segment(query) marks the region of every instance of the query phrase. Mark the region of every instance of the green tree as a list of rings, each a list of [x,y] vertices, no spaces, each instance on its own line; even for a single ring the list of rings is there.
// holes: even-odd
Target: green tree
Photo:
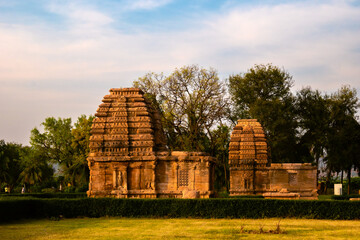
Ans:
[[[240,118],[253,118],[258,119],[264,128],[267,137],[269,148],[269,156],[271,161],[276,162],[297,162],[302,160],[302,157],[296,154],[298,149],[297,142],[297,126],[295,108],[295,99],[290,90],[293,84],[292,76],[284,70],[270,64],[266,65],[256,65],[245,73],[241,74],[233,75],[229,77],[229,91],[235,107],[234,113],[231,117],[233,122]]]
[[[20,144],[12,143],[7,143],[3,140],[0,140],[0,186],[2,187],[7,186],[11,188],[9,189],[14,189],[14,187],[18,185],[18,178],[21,171],[19,157],[22,146]]]
[[[50,180],[53,176],[54,170],[50,164],[48,163],[45,155],[43,155],[32,147],[24,147],[20,154],[21,168],[22,170],[19,176],[19,179],[22,184],[26,184],[29,186],[42,183],[45,181]]]
[[[304,162],[311,162],[315,163],[318,170],[320,159],[323,159],[326,155],[326,149],[328,136],[330,128],[330,120],[329,97],[326,95],[323,96],[318,90],[313,91],[310,87],[307,87],[302,89],[297,93],[296,104],[299,126],[301,130],[300,133],[299,147],[302,152],[301,156],[305,157]]]
[[[37,151],[46,157],[50,162],[61,164],[59,165],[65,168],[68,168],[72,165],[74,152],[71,146],[73,138],[71,131],[72,127],[70,118],[60,118],[56,119],[53,117],[49,117],[41,124],[44,128],[44,132],[42,134],[36,127],[31,131],[30,142],[31,146]]]
[[[346,171],[348,179],[348,193],[350,195],[351,171],[354,167],[359,169],[360,163],[360,126],[355,117],[357,110],[359,107],[359,100],[356,95],[356,90],[346,86],[344,86],[331,96],[330,107],[331,114],[330,117],[330,127],[328,139],[328,144],[327,157],[325,158],[329,172],[333,171],[335,172]]]
[[[176,70],[167,77],[162,74],[149,73],[134,82],[134,86],[143,90],[151,101],[154,107],[158,109],[161,115],[164,129],[167,139],[168,145],[172,150],[205,151],[210,151],[207,146],[208,141],[214,141],[211,134],[212,130],[224,120],[227,109],[228,102],[226,98],[226,93],[225,84],[219,80],[217,72],[213,69],[204,69],[200,68],[196,65],[189,65]]]
[[[4,140],[0,140],[0,185],[1,187],[9,181],[10,177],[8,170],[9,168],[9,158],[7,155],[7,153],[6,144]]]
[[[89,143],[90,133],[93,116],[86,117],[85,115],[81,115],[78,119],[73,128],[70,118],[60,118],[56,119],[52,117],[46,118],[42,125],[45,131],[41,132],[35,127],[31,132],[30,142],[35,152],[40,156],[44,158],[49,162],[59,164],[66,181],[70,182],[74,186],[78,186],[86,184],[89,178],[89,171],[86,160],[89,152]]]
[[[225,125],[219,125],[216,129],[212,131],[211,136],[215,140],[211,141],[210,150],[211,148],[210,154],[216,158],[217,162],[215,169],[215,188],[219,190],[224,187],[228,192],[229,184],[229,165],[228,163],[230,135],[230,127]]]
[[[88,155],[90,151],[89,146],[90,134],[92,123],[94,116],[90,115],[88,118],[86,115],[81,115],[76,122],[74,127],[71,132],[73,137],[71,146],[74,152],[74,160],[72,165],[67,169],[66,174],[69,178],[71,182],[76,182],[80,185],[88,184],[89,179],[89,170],[87,160]]]

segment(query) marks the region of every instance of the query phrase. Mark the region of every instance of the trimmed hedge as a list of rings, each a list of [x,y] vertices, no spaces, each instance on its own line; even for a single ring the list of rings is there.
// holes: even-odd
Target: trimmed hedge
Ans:
[[[332,194],[331,199],[336,200],[349,200],[351,198],[360,198],[360,195],[356,194],[352,195],[333,195]]]
[[[0,198],[17,197],[24,197],[43,198],[86,198],[87,196],[88,195],[84,192],[78,193],[64,193],[58,192],[60,193],[23,193],[25,194],[17,193],[5,194],[0,194]]]
[[[260,195],[240,195],[238,196],[229,196],[226,198],[230,198],[241,199],[239,198],[243,199],[245,198],[248,199],[255,199],[253,198],[260,199],[264,199],[264,196]]]
[[[261,199],[130,199],[94,198],[86,198],[84,199],[34,199],[0,200],[0,221],[4,221],[15,220],[23,218],[57,218],[61,216],[68,218],[79,217],[96,217],[109,216],[132,217],[143,217],[198,218],[301,218],[324,219],[360,219],[360,202],[337,201],[283,200]]]

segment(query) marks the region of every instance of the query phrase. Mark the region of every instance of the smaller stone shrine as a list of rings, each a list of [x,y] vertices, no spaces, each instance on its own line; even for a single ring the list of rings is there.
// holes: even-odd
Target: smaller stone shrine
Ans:
[[[259,122],[255,119],[240,119],[232,132],[229,147],[230,191],[230,196],[243,195],[262,195],[266,198],[295,199],[317,199],[316,171],[316,167],[309,164],[294,163],[276,164],[269,164],[267,151],[268,147],[263,129]]]
[[[192,152],[168,151],[165,142],[165,136],[162,128],[160,115],[151,105],[139,88],[119,88],[110,90],[110,94],[104,96],[93,121],[90,140],[90,152],[88,158],[88,163],[90,171],[90,177],[88,197],[148,198],[209,198],[214,192],[213,186],[214,180],[214,167],[215,159],[205,153],[199,152]]]

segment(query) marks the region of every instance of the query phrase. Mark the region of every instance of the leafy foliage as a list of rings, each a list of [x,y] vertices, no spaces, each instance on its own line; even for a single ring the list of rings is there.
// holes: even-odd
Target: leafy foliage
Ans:
[[[7,143],[3,140],[0,140],[0,185],[1,189],[6,186],[10,188],[10,190],[14,188],[16,185],[18,178],[19,175],[21,171],[20,162],[19,157],[20,159],[20,152],[22,147],[20,144],[12,143]]]
[[[351,198],[360,198],[360,195],[353,194],[355,195],[332,195],[331,198],[335,200],[349,200]]]
[[[240,118],[254,118],[258,119],[264,128],[268,140],[270,156],[271,161],[276,162],[297,162],[301,161],[296,153],[297,149],[297,125],[294,105],[295,99],[290,90],[291,86],[293,85],[292,76],[284,70],[270,64],[266,65],[256,65],[243,74],[233,75],[229,77],[229,91],[236,109],[231,117],[233,121]]]
[[[78,119],[74,127],[71,132],[73,136],[71,146],[74,152],[74,160],[72,165],[67,169],[66,174],[69,178],[71,182],[77,182],[79,185],[88,183],[89,179],[89,170],[87,161],[87,157],[90,151],[89,147],[90,133],[92,122],[95,116],[89,116],[81,115]]]
[[[41,165],[40,162],[55,163],[60,166],[66,182],[70,182],[72,186],[78,185],[79,186],[86,184],[89,178],[89,170],[87,164],[87,156],[89,152],[89,140],[92,121],[94,117],[82,115],[78,119],[73,128],[70,117],[64,119],[60,118],[56,119],[52,117],[46,118],[42,125],[44,129],[44,132],[40,132],[36,127],[31,132],[30,142],[32,146],[32,154],[36,156],[32,158],[29,167],[35,168],[36,164]],[[41,174],[32,175],[38,178],[42,175]],[[35,169],[28,169],[34,173],[35,173]],[[30,153],[27,158],[32,155]]]
[[[173,150],[204,151],[208,151],[207,145],[212,128],[222,121],[225,117],[227,109],[227,100],[225,96],[225,86],[219,79],[217,73],[214,69],[201,69],[195,65],[189,65],[176,70],[166,78],[163,74],[148,73],[143,77],[134,82],[134,86],[142,89],[151,100],[155,108],[159,110],[162,116],[163,125],[168,141],[168,146]]]
[[[191,217],[196,218],[302,218],[325,219],[360,219],[360,202],[350,201],[286,200],[250,199],[119,199],[105,198],[103,199],[32,199],[4,200],[0,201],[0,221],[6,221],[24,218],[33,218],[56,217],[63,216],[68,218],[75,217],[96,217],[109,216],[132,217],[160,217],[183,218]]]
[[[21,194],[21,193],[1,194],[0,197],[2,200],[7,199],[17,199],[22,198],[20,199],[35,198],[45,199],[54,198],[87,198],[87,194],[85,192],[77,193],[68,193],[59,192],[55,193],[27,193]]]
[[[215,157],[217,161],[215,168],[215,185],[216,183],[215,189],[221,190],[221,188],[225,188],[225,190],[228,190],[229,184],[229,167],[228,162],[229,162],[228,158],[229,154],[230,130],[229,126],[223,125],[219,125],[215,130],[211,131],[210,136],[211,139],[210,143],[211,155]]]
[[[360,171],[360,124],[355,118],[356,112],[360,105],[359,100],[356,96],[356,90],[345,86],[331,96],[331,106],[330,127],[328,141],[328,155],[325,159],[329,170],[338,172],[343,170],[347,172],[349,186],[347,190],[349,195],[351,191],[350,187],[351,185],[351,172],[352,168],[356,168]]]
[[[359,169],[360,149],[359,124],[355,117],[359,104],[355,89],[345,86],[335,93],[329,96],[317,90],[313,91],[310,87],[302,88],[294,97],[290,91],[293,83],[291,75],[284,70],[270,64],[266,65],[256,65],[243,74],[234,75],[229,77],[229,91],[236,108],[231,119],[246,118],[257,118],[264,127],[267,137],[269,147],[270,157],[273,162],[311,162],[318,166],[321,158],[327,163],[328,175],[332,172],[346,171],[350,179],[351,169],[355,168]]]
[[[310,87],[302,88],[297,94],[296,101],[296,109],[298,117],[299,128],[301,129],[300,134],[299,145],[298,143],[299,149],[298,151],[301,155],[304,162],[313,162],[318,168],[320,159],[326,158],[327,143],[328,135],[330,127],[329,124],[331,112],[329,106],[329,98],[327,95],[323,96],[318,90],[313,91]]]
[[[143,90],[154,107],[161,113],[162,123],[167,139],[167,145],[172,150],[199,151],[207,152],[217,157],[218,163],[216,171],[216,176],[217,188],[226,187],[228,182],[227,163],[227,153],[230,129],[225,124],[229,109],[229,102],[226,96],[226,91],[225,84],[219,80],[217,72],[213,69],[204,69],[200,68],[196,65],[189,65],[175,70],[167,77],[162,74],[149,73],[134,82],[134,86]]]
[[[47,161],[44,155],[39,154],[39,152],[34,150],[30,147],[24,147],[21,152],[20,156],[21,162],[21,168],[22,170],[19,176],[19,181],[20,179],[21,184],[33,185],[40,182],[48,180],[52,178],[54,171],[51,165]]]
[[[74,152],[71,146],[73,136],[71,134],[71,118],[59,118],[49,117],[41,124],[44,128],[44,132],[42,133],[35,127],[31,132],[30,143],[34,148],[40,154],[44,156],[50,161],[64,165],[68,167],[72,165]]]

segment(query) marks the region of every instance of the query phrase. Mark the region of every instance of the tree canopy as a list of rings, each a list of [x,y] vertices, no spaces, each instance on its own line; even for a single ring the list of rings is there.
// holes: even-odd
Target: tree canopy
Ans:
[[[226,90],[224,82],[220,81],[216,70],[212,69],[205,69],[201,68],[196,65],[191,65],[176,69],[167,77],[162,74],[149,73],[134,82],[134,86],[142,89],[151,100],[155,108],[159,110],[162,116],[163,125],[168,141],[168,145],[172,150],[204,151],[208,151],[207,146],[208,141],[212,141],[212,130],[217,124],[221,124],[225,118],[228,107],[228,101],[226,97]]]
[[[242,118],[253,118],[258,119],[264,128],[268,140],[270,157],[271,161],[276,162],[296,162],[301,161],[295,153],[297,149],[297,127],[294,103],[295,99],[290,90],[293,84],[292,77],[288,72],[275,66],[270,64],[266,65],[256,65],[245,73],[229,76],[229,92],[234,105],[234,113],[231,117],[233,121]]]
[[[47,162],[56,163],[59,165],[62,172],[61,174],[65,176],[65,180],[69,182],[73,185],[80,185],[88,183],[89,171],[87,164],[87,156],[89,152],[89,140],[92,121],[94,117],[82,115],[78,119],[73,128],[70,118],[60,118],[56,119],[53,117],[46,118],[42,125],[45,131],[41,132],[35,127],[31,132],[30,142],[34,151],[37,153],[38,158],[45,158]]]
[[[346,171],[349,185],[350,186],[351,174],[351,170],[354,168],[358,170],[360,169],[360,125],[356,118],[356,112],[360,105],[359,100],[356,95],[356,90],[346,86],[344,86],[335,93],[331,95],[330,102],[330,117],[328,137],[327,148],[327,155],[325,159],[329,171],[336,171],[334,172]],[[350,187],[348,188],[348,193],[350,193]]]
[[[0,187],[2,188],[6,186],[10,187],[10,189],[12,189],[16,186],[18,178],[19,175],[21,171],[20,160],[20,154],[22,146],[20,144],[12,143],[7,143],[3,140],[0,140]]]

